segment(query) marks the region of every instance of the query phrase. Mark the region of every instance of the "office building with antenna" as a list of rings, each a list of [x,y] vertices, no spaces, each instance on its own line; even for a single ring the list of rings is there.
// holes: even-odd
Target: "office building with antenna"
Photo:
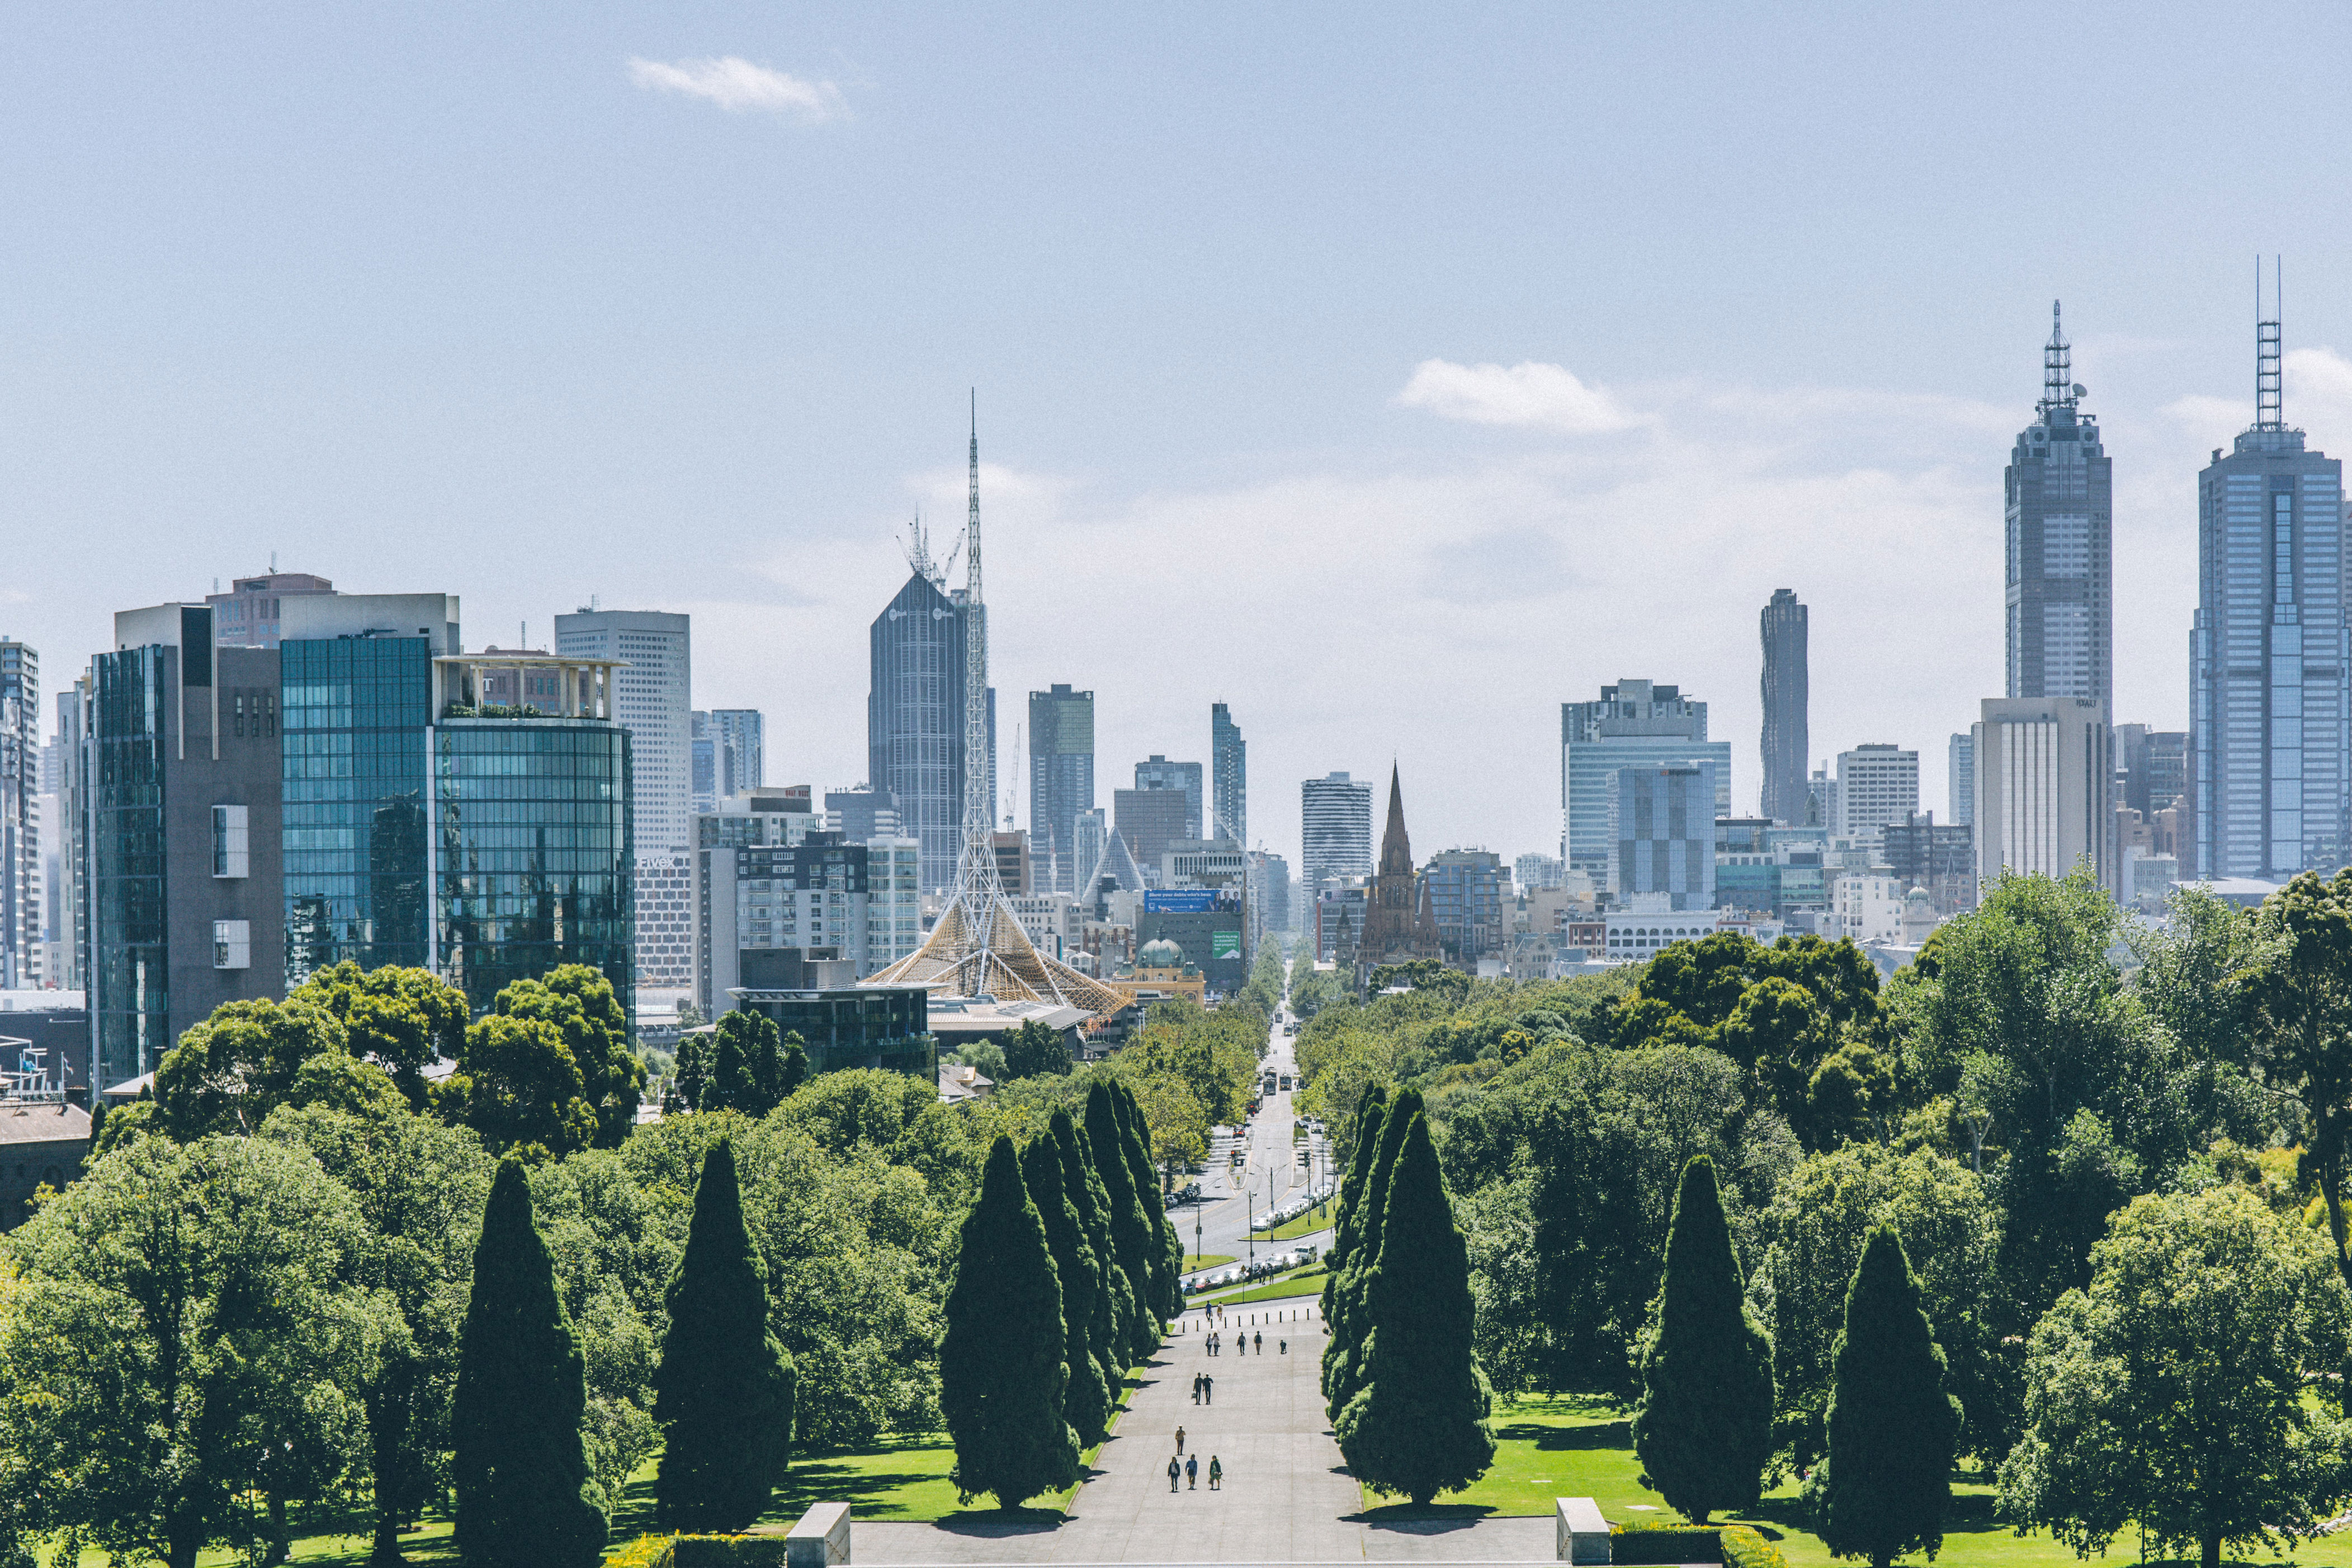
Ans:
[[[2111,715],[2113,689],[2112,463],[2104,451],[2096,421],[2080,410],[2084,389],[2072,379],[2070,346],[2062,330],[2057,301],[2053,301],[2052,335],[2044,347],[2043,390],[2033,422],[2018,436],[2005,474],[2005,603],[2006,698],[2070,698],[2096,702]]]
[[[2342,463],[2307,447],[2304,432],[2286,424],[2282,403],[2282,313],[2275,287],[2265,315],[2257,267],[2255,419],[2226,452],[2218,447],[2199,478],[2200,595],[2190,638],[2190,708],[2188,778],[2192,842],[2183,845],[2183,878],[2284,879],[2304,869],[2330,871],[2345,864],[2352,834],[2352,644],[2347,646]]]
[[[897,800],[903,833],[919,842],[922,891],[942,891],[952,883],[961,849],[967,781],[967,747],[963,707],[968,650],[986,647],[985,607],[967,611],[968,589],[946,587],[960,542],[944,563],[933,558],[919,521],[909,534],[905,552],[911,574],[869,628],[868,783]],[[993,688],[985,692],[985,754],[976,759],[986,803],[995,800],[995,714]],[[977,636],[967,623],[977,619]]]

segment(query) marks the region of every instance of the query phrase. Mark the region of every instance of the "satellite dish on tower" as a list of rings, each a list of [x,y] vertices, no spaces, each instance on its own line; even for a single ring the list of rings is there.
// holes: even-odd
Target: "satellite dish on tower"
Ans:
[[[2086,395],[2086,389],[2081,383],[2074,383],[2072,387],[2072,395],[2078,400],[2084,398]]]

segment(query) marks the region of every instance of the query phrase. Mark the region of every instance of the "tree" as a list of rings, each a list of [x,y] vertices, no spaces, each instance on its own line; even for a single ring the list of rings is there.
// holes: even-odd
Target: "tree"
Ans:
[[[2312,872],[2301,873],[2264,902],[2256,920],[2254,954],[2228,992],[2250,1014],[2267,1081],[2296,1098],[2306,1120],[2305,1163],[2325,1200],[2336,1265],[2347,1286],[2352,1286],[2352,1236],[2348,1236],[2345,1195],[2347,1152],[2352,1152],[2352,868],[2329,882]]]
[[[1112,1095],[1126,1138],[1125,1145],[1151,1244],[1149,1259],[1153,1286],[1150,1306],[1155,1319],[1154,1343],[1158,1339],[1158,1323],[1177,1314],[1181,1309],[1181,1278],[1185,1252],[1180,1237],[1166,1216],[1165,1205],[1152,1154],[1147,1121],[1139,1102],[1127,1083],[1116,1082]]]
[[[550,1253],[535,1222],[526,1167],[511,1154],[500,1163],[485,1209],[462,1344],[452,1424],[456,1534],[466,1561],[493,1568],[593,1568],[608,1534],[604,1494],[591,1477],[582,1431],[586,1393],[582,1341],[557,1292]]]
[[[493,1151],[559,1157],[593,1144],[599,1130],[595,1109],[585,1096],[586,1083],[559,1026],[547,1019],[493,1013],[471,1025],[455,1073],[435,1089],[433,1104],[445,1120],[472,1127]]]
[[[782,1036],[776,1022],[749,1007],[740,1007],[721,1016],[712,1033],[687,1036],[681,1041],[677,1059],[677,1084],[678,1096],[690,1110],[732,1110],[752,1118],[763,1117],[798,1089],[809,1075],[806,1052],[799,1035]]]
[[[582,1095],[596,1120],[595,1147],[616,1148],[633,1129],[646,1078],[645,1066],[629,1046],[626,1013],[606,975],[588,964],[561,964],[536,981],[516,981],[501,990],[492,1006],[499,1016],[542,1020],[557,1026],[583,1079]]]
[[[656,1489],[660,1521],[667,1530],[707,1533],[740,1531],[763,1511],[788,1459],[792,1430],[795,1368],[767,1324],[766,1272],[746,1229],[732,1143],[722,1136],[706,1152],[687,1244],[666,1295],[669,1324],[657,1373],[656,1415],[665,1436]]]
[[[352,1195],[368,1232],[357,1255],[356,1279],[388,1301],[394,1311],[380,1320],[362,1386],[374,1530],[370,1561],[383,1568],[400,1563],[399,1535],[447,1485],[448,1426],[476,1231],[493,1169],[473,1132],[411,1114],[396,1092],[390,1100],[354,1112],[318,1103],[280,1108],[263,1127],[262,1137],[308,1152]]]
[[[1098,1079],[1089,1090],[1085,1110],[1087,1142],[1106,1195],[1116,1266],[1122,1271],[1136,1309],[1123,1349],[1125,1365],[1145,1361],[1160,1338],[1153,1274],[1153,1255],[1159,1242],[1148,1225],[1124,1144],[1125,1135],[1109,1086]]]
[[[299,1069],[315,1056],[344,1051],[348,1035],[339,1020],[320,1006],[289,998],[285,1005],[261,998],[222,1003],[209,1016],[189,1027],[156,1066],[152,1127],[179,1141],[191,1142],[213,1132],[249,1133],[257,1130],[271,1110],[290,1099]]]
[[[1631,1422],[1634,1447],[1648,1485],[1693,1522],[1703,1524],[1716,1510],[1752,1507],[1760,1496],[1762,1472],[1771,1448],[1773,1393],[1771,1342],[1742,1301],[1742,1279],[1723,1212],[1713,1163],[1700,1155],[1685,1166],[1666,1244],[1664,1274],[1641,1349],[1642,1391]]]
[[[1322,1379],[1328,1415],[1335,1423],[1362,1384],[1367,1327],[1366,1299],[1370,1276],[1380,1257],[1389,1204],[1389,1189],[1398,1154],[1411,1122],[1423,1111],[1419,1091],[1406,1088],[1385,1108],[1381,1123],[1381,1135],[1362,1195],[1360,1222],[1345,1271],[1335,1291],[1327,1323],[1328,1337]]]
[[[8,1374],[3,1405],[13,1468],[45,1479],[35,1500],[37,1528],[74,1530],[120,1561],[152,1557],[173,1568],[193,1568],[202,1549],[217,1544],[282,1558],[285,1501],[339,1489],[362,1464],[365,1449],[360,1385],[380,1314],[373,1299],[351,1282],[363,1229],[350,1195],[305,1153],[268,1141],[214,1136],[185,1144],[140,1137],[99,1163],[10,1237],[10,1250],[24,1270],[0,1332]],[[249,1504],[257,1492],[271,1505],[260,1519]]]
[[[1339,1185],[1332,1241],[1325,1252],[1326,1278],[1320,1295],[1319,1312],[1328,1327],[1333,1320],[1339,1281],[1358,1244],[1364,1224],[1363,1197],[1380,1136],[1380,1127],[1386,1111],[1386,1086],[1375,1085],[1368,1093],[1360,1112],[1360,1157],[1350,1160]]]
[[[287,997],[289,1004],[300,1000],[321,1007],[344,1026],[350,1055],[373,1063],[389,1073],[413,1108],[423,1110],[428,1100],[424,1070],[438,1060],[457,1058],[472,1011],[464,993],[425,968],[392,965],[363,971],[355,961],[347,960],[315,973]]]
[[[1079,1442],[1064,1416],[1066,1344],[1061,1290],[1043,1222],[1026,1190],[1012,1141],[1000,1135],[989,1152],[979,1199],[964,1219],[940,1351],[941,1409],[957,1452],[952,1476],[961,1501],[987,1493],[1010,1510],[1032,1496],[1073,1486],[1079,1477]]]
[[[1123,1270],[1118,1266],[1106,1189],[1096,1170],[1084,1130],[1076,1123],[1066,1108],[1056,1108],[1048,1126],[1061,1154],[1065,1191],[1081,1225],[1098,1273],[1088,1341],[1102,1369],[1108,1395],[1114,1405],[1124,1391],[1124,1369],[1129,1363],[1122,1349],[1132,1341],[1142,1308],[1135,1300]]]
[[[1066,1192],[1061,1142],[1052,1128],[1030,1142],[1021,1156],[1024,1184],[1044,1224],[1061,1289],[1066,1340],[1065,1363],[1068,1373],[1064,1403],[1065,1418],[1085,1445],[1100,1443],[1108,1430],[1111,1404],[1108,1384],[1092,1349],[1092,1329],[1102,1306],[1099,1267],[1084,1235],[1080,1218]],[[1066,1122],[1066,1112],[1056,1112],[1060,1121]]]
[[[1411,1114],[1389,1185],[1381,1255],[1368,1275],[1364,1334],[1367,1378],[1337,1420],[1337,1436],[1351,1473],[1376,1489],[1404,1493],[1417,1505],[1426,1505],[1437,1492],[1465,1488],[1489,1468],[1496,1450],[1486,1420],[1492,1396],[1472,1351],[1473,1311],[1465,1241],[1457,1227],[1423,1116]]]
[[[1034,1019],[1028,1019],[1003,1038],[1006,1078],[1013,1079],[1039,1075],[1062,1075],[1071,1071],[1071,1057],[1062,1034]]]
[[[2122,1211],[2093,1252],[2089,1289],[2067,1292],[2035,1329],[2028,1351],[2027,1431],[2000,1468],[1999,1509],[2021,1531],[2041,1526],[2087,1557],[2136,1521],[2158,1552],[2194,1543],[2205,1568],[2219,1568],[2222,1546],[2308,1538],[2346,1491],[2347,1422],[2304,1397],[2307,1382],[2343,1364],[2352,1306],[2322,1243],[2239,1189],[2219,1189],[2190,1195],[2141,1196]]]
[[[1958,1403],[1944,1391],[1945,1359],[1921,1305],[1922,1292],[1895,1226],[1882,1226],[1871,1234],[1847,1296],[1844,1326],[1834,1349],[1835,1381],[1828,1415],[1829,1459],[1808,1485],[1825,1542],[1836,1557],[1866,1557],[1875,1568],[1887,1568],[1896,1554],[1918,1548],[1933,1555],[1940,1546],[1955,1442],[1962,1420]]]

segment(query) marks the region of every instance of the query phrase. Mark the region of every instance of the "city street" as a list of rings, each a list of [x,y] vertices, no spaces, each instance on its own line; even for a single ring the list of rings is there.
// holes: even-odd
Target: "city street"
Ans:
[[[1292,1077],[1295,1089],[1263,1097],[1257,1117],[1249,1126],[1214,1134],[1201,1183],[1202,1202],[1171,1208],[1169,1215],[1190,1254],[1227,1255],[1246,1262],[1254,1251],[1247,1240],[1251,1215],[1261,1217],[1328,1175],[1328,1152],[1320,1137],[1310,1140],[1311,1165],[1300,1165],[1291,1131],[1296,1114],[1296,1068],[1291,1040],[1282,1037],[1279,1021],[1270,1026],[1269,1048],[1259,1072]],[[1269,1247],[1283,1250],[1306,1243],[1328,1247],[1328,1230],[1272,1244],[1260,1236],[1255,1250],[1262,1257]],[[1236,1169],[1229,1161],[1236,1143],[1245,1151],[1245,1163]]]

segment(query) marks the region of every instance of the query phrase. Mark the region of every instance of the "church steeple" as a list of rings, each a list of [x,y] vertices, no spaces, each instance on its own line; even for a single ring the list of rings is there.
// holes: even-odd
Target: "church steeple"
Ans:
[[[1380,874],[1383,877],[1412,875],[1414,868],[1402,803],[1401,784],[1397,764],[1392,763],[1391,795],[1380,862]]]

